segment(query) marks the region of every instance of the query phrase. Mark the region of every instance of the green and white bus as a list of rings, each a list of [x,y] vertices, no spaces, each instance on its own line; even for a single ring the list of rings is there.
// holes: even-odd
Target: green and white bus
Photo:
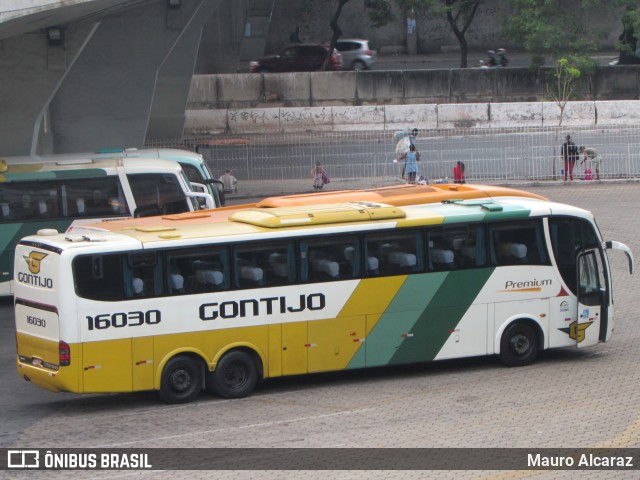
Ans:
[[[14,157],[0,160],[0,295],[11,295],[14,248],[19,239],[46,227],[64,231],[73,224],[134,216],[138,217],[168,213],[178,213],[215,207],[212,197],[207,193],[193,191],[190,183],[179,163],[170,160],[121,158],[113,159],[93,159],[84,157],[61,156],[41,162],[36,158]]]
[[[225,398],[248,396],[260,380],[274,377],[496,354],[508,366],[530,365],[542,350],[560,347],[588,347],[610,340],[614,326],[611,276],[606,248],[624,250],[633,269],[633,255],[624,244],[604,241],[590,212],[575,207],[526,197],[500,197],[398,207],[370,202],[357,202],[234,211],[227,221],[203,222],[201,218],[213,212],[198,212],[169,216],[171,223],[154,225],[153,218],[132,219],[118,231],[79,228],[65,235],[47,229],[20,241],[15,256],[15,316],[17,336],[17,370],[20,376],[48,390],[83,393],[158,390],[165,401],[174,403],[192,401],[205,389]]]
[[[123,149],[115,148],[113,149],[103,149],[95,152],[83,153],[24,156],[16,157],[9,157],[8,161],[12,163],[36,163],[55,162],[75,160],[99,160],[121,158],[137,158],[170,160],[179,163],[191,183],[194,190],[209,193],[212,197],[216,207],[224,206],[224,195],[221,181],[213,177],[202,155],[188,150],[165,148],[149,148],[145,149],[129,148]]]

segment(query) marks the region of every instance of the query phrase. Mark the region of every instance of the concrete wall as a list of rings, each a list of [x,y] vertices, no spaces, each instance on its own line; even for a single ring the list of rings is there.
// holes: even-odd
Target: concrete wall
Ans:
[[[557,104],[550,102],[520,102],[512,103],[413,104],[405,105],[310,107],[254,108],[242,109],[210,109],[190,110],[186,112],[185,135],[204,135],[224,133],[243,134],[292,132],[309,130],[318,131],[346,131],[369,130],[394,131],[409,127],[424,129],[488,128],[528,128],[558,126],[560,121],[560,110]],[[562,118],[562,126],[609,125],[637,125],[640,120],[640,101],[602,101],[568,102]]]
[[[435,103],[470,103],[542,101],[546,99],[545,83],[546,67],[535,72],[526,68],[482,69],[340,72],[267,74],[197,75],[193,77],[187,104],[188,109],[220,108],[224,109],[282,107],[348,106]],[[588,100],[640,99],[640,66],[600,67],[594,75],[588,76],[578,91],[579,98]]]

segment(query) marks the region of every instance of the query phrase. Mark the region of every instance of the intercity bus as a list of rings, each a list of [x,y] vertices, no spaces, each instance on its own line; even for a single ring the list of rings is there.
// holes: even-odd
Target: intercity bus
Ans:
[[[354,202],[236,211],[225,221],[197,223],[190,214],[167,215],[171,225],[140,224],[115,231],[59,234],[48,229],[20,241],[15,256],[15,312],[18,374],[36,385],[54,391],[87,393],[157,390],[167,403],[193,401],[204,389],[227,399],[249,395],[259,381],[273,377],[495,354],[509,367],[532,364],[541,350],[560,347],[585,348],[610,339],[614,325],[611,274],[605,249],[612,248],[626,252],[632,272],[634,258],[626,245],[603,240],[591,213],[579,208],[526,197],[500,197],[399,207],[370,202]]]
[[[103,149],[95,152],[24,156],[10,157],[5,160],[11,163],[37,163],[88,160],[98,160],[124,158],[137,158],[170,160],[179,163],[191,183],[194,190],[209,193],[212,197],[216,207],[224,206],[224,195],[221,187],[222,182],[213,177],[201,154],[181,149],[161,148],[149,148],[145,149],[129,148],[123,149],[115,148],[113,149]]]
[[[78,158],[61,156],[56,160],[39,161],[35,158],[28,162],[26,157],[14,157],[0,160],[0,295],[12,295],[12,270],[15,245],[19,239],[46,227],[65,230],[73,223],[92,222],[105,219],[187,212],[201,208],[211,209],[216,206],[208,193],[194,192],[180,165],[174,161],[158,159],[132,159],[128,158],[104,159]]]

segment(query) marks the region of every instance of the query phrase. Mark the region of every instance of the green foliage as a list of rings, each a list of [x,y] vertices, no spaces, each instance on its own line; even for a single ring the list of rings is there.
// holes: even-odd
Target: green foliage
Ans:
[[[562,112],[567,102],[573,98],[578,82],[581,77],[582,73],[580,69],[565,58],[560,58],[555,61],[554,67],[550,74],[546,85],[547,93],[551,100],[559,106]]]
[[[392,7],[389,1],[383,0],[368,0],[365,4],[368,11],[368,16],[373,23],[372,27],[382,27],[395,20],[395,15],[393,14]]]
[[[599,31],[595,25],[586,23],[584,14],[590,11],[592,15],[597,15],[595,8],[602,8],[609,3],[604,0],[585,0],[581,2],[573,2],[574,8],[567,8],[567,1],[557,0],[513,0],[511,3],[513,10],[507,21],[504,33],[516,43],[522,46],[531,56],[530,67],[540,67],[548,56],[554,59],[566,58],[571,59],[572,64],[579,64],[588,69],[592,68],[589,64],[589,58],[599,47],[599,40],[604,37],[604,32]]]

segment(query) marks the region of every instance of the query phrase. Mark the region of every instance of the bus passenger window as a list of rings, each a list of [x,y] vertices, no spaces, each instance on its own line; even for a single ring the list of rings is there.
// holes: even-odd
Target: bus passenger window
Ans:
[[[422,237],[422,233],[418,231],[403,232],[393,231],[391,232],[372,234],[365,237],[365,255],[367,259],[364,272],[368,275],[401,275],[423,271],[424,267]]]
[[[237,247],[235,252],[237,285],[241,288],[252,288],[258,286],[272,286],[292,284],[296,281],[295,246],[293,242],[269,242],[271,243],[250,244]]]
[[[123,283],[123,263],[121,254],[97,255],[78,256],[74,261],[73,266],[74,282],[76,291],[79,297],[95,300],[106,301],[119,301],[124,298]]]
[[[492,263],[497,266],[518,265],[550,265],[543,234],[542,222],[538,220],[513,221],[490,225],[491,251]]]
[[[436,271],[479,267],[486,266],[485,237],[485,229],[483,225],[477,224],[458,226],[453,225],[442,228],[431,228],[428,233],[428,239],[430,268]]]
[[[169,274],[168,282],[170,295],[197,293],[229,289],[229,267],[228,256],[226,248],[214,248],[204,247],[205,248],[171,250],[167,255],[167,262]]]
[[[356,236],[334,236],[321,239],[310,239],[301,244],[301,256],[300,256],[302,276],[302,281],[320,282],[344,279],[359,278],[361,269],[360,262],[360,245]]]

